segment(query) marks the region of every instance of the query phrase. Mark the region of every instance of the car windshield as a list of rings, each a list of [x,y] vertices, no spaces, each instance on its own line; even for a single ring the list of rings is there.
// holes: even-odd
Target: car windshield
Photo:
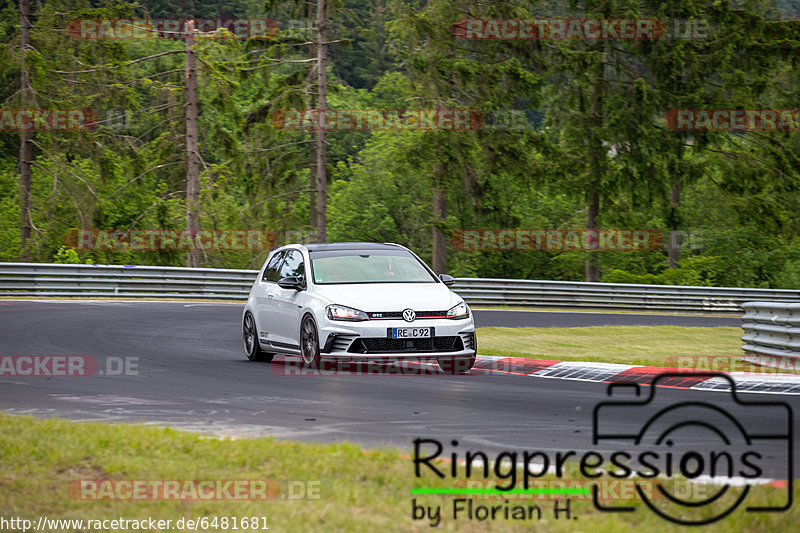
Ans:
[[[436,283],[435,278],[421,263],[417,258],[402,251],[349,250],[347,251],[331,251],[315,252],[311,254],[311,258],[313,277],[316,284],[389,283]]]

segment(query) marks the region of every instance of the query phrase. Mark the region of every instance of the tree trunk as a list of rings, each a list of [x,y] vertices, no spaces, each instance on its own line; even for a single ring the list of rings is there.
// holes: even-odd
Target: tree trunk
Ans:
[[[325,35],[326,13],[326,0],[318,0],[316,16],[316,31],[318,107],[319,117],[315,143],[316,147],[317,194],[316,201],[317,216],[316,221],[318,242],[326,242],[327,236],[326,206],[327,200],[326,151],[326,131],[325,116],[327,104],[326,53]]]
[[[311,227],[312,235],[316,235],[317,227],[317,202],[316,191],[317,169],[317,162],[316,143],[311,143],[310,156],[311,161],[310,165],[309,180],[310,178],[309,188],[310,218],[309,222]]]
[[[32,175],[31,165],[32,155],[32,134],[30,130],[20,128],[20,137],[19,167],[20,175],[20,205],[21,209],[20,224],[20,261],[28,261],[32,258],[28,242],[31,236],[31,210],[30,199]],[[21,77],[21,94],[23,107],[30,108],[32,103],[32,91],[30,85],[27,61],[27,53],[30,46],[30,33],[31,25],[29,17],[29,0],[20,0],[21,48],[22,52]]]
[[[670,224],[668,255],[668,268],[677,268],[679,261],[679,247],[680,243],[678,227],[679,225],[679,218],[678,211],[680,203],[681,184],[678,179],[673,185],[670,195],[670,205],[669,226]]]
[[[600,197],[601,187],[605,177],[606,166],[604,161],[607,156],[607,149],[598,135],[604,123],[603,109],[605,85],[604,80],[604,67],[601,62],[599,76],[594,85],[591,98],[590,133],[590,169],[591,177],[587,194],[587,230],[596,230],[597,220],[600,207]],[[585,282],[599,282],[599,269],[597,251],[590,251],[587,255],[585,266]],[[606,49],[606,42],[600,42],[598,46],[605,57]]]
[[[433,189],[433,239],[432,262],[433,269],[437,274],[446,273],[446,240],[444,234],[438,225],[446,220],[447,202],[446,192],[437,184]],[[439,173],[436,169],[434,172],[438,180]]]
[[[198,111],[196,54],[193,49],[194,41],[194,21],[187,21],[185,73],[186,81],[186,116],[185,120],[186,138],[186,156],[187,160],[186,179],[186,216],[187,230],[192,237],[192,242],[199,231],[198,220],[199,186],[198,119]],[[187,252],[187,267],[199,267],[199,252],[193,245]]]
[[[598,190],[593,190],[589,192],[587,215],[587,230],[592,230],[596,229],[596,220],[599,213],[600,201],[600,195]],[[585,281],[590,282],[595,282],[599,281],[599,268],[597,261],[596,252],[589,252],[585,266]]]

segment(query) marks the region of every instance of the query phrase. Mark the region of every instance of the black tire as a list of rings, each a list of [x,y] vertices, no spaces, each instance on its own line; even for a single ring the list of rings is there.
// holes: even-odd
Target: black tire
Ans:
[[[442,371],[448,374],[465,374],[469,372],[474,365],[477,357],[473,354],[472,356],[456,358],[438,358],[438,365]]]
[[[316,324],[314,320],[310,315],[306,315],[302,321],[300,331],[300,340],[301,356],[304,366],[311,368],[319,368],[322,360],[320,353],[318,332]]]
[[[264,352],[261,347],[258,341],[258,334],[254,319],[251,313],[247,312],[243,319],[243,337],[245,353],[248,359],[252,361],[267,362],[271,362],[275,354]]]

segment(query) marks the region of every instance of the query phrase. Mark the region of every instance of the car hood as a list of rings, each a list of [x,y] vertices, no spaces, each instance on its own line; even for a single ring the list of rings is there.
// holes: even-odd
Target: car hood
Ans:
[[[370,283],[364,284],[320,285],[315,286],[315,292],[332,303],[338,304],[368,312],[380,312],[401,311],[406,308],[410,308],[416,311],[437,311],[448,310],[462,300],[458,295],[454,293],[443,283]]]

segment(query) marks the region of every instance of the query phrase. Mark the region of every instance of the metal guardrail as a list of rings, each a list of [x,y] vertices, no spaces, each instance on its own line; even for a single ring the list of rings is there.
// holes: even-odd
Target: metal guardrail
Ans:
[[[74,296],[215,299],[246,300],[249,290],[259,271],[252,270],[140,266],[16,263],[0,263],[0,296],[38,296],[53,297]]]
[[[741,313],[743,303],[757,299],[766,299],[782,301],[800,301],[800,291],[744,288],[684,286],[550,281],[458,278],[454,288],[469,304],[482,304],[529,307],[576,308],[620,310],[635,310],[707,313]]]
[[[800,358],[800,303],[771,302],[747,302],[742,305],[744,311],[742,328],[745,332],[741,339],[746,343],[741,347],[745,353],[744,359],[764,366],[781,367],[788,365],[794,369]]]
[[[453,288],[471,305],[483,305],[548,308],[571,308],[709,313],[742,313],[742,304],[756,300],[768,300],[786,302],[800,302],[800,291],[762,289],[547,281],[468,278],[458,278]],[[259,271],[255,270],[137,266],[19,263],[0,263],[0,296],[34,296],[51,297],[76,296],[209,299],[245,300]]]

